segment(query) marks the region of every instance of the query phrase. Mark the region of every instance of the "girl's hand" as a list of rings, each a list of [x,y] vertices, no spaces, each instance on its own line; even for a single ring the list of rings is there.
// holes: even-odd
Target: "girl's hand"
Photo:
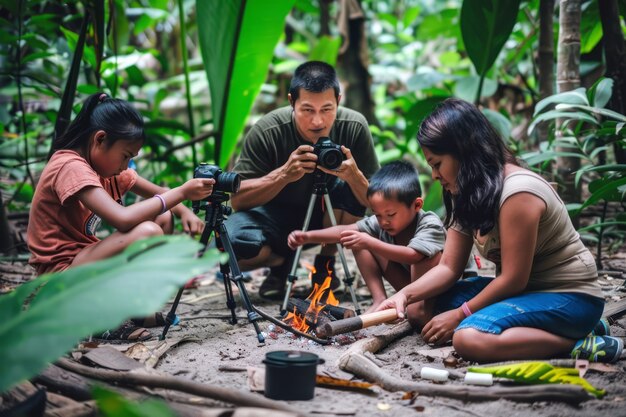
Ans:
[[[354,230],[349,230],[341,232],[340,237],[340,243],[347,249],[357,250],[366,249],[370,249],[370,243],[373,237],[365,233]]]
[[[425,342],[439,345],[451,340],[455,329],[465,317],[461,309],[454,309],[440,314],[432,318],[423,328],[421,334]]]
[[[296,230],[292,232],[291,232],[288,237],[288,246],[294,251],[297,247],[301,246],[306,243],[306,232],[300,231],[301,230]]]
[[[205,222],[203,221],[195,214],[190,210],[185,210],[180,214],[180,219],[184,232],[189,235],[194,236],[203,232],[205,226]]]
[[[406,295],[402,291],[396,292],[396,294],[382,302],[376,309],[375,311],[380,311],[395,308],[397,312],[399,320],[405,318],[405,312],[408,301]]]
[[[185,197],[185,199],[195,201],[202,200],[208,197],[212,193],[215,182],[215,179],[199,178],[194,178],[189,180],[181,186]]]

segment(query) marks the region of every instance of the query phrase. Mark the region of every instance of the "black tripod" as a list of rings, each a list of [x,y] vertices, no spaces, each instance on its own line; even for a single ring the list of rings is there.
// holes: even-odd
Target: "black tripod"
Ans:
[[[327,174],[317,169],[314,172],[314,181],[313,188],[302,229],[303,232],[308,230],[317,197],[323,196],[327,211],[332,225],[336,226],[337,224],[326,183]],[[353,304],[354,304],[356,314],[360,315],[360,309],[353,286],[354,278],[350,273],[341,243],[335,243],[344,269],[344,286],[349,289]],[[299,246],[296,251],[290,273],[287,277],[287,288],[281,309],[281,315],[285,315],[287,311],[287,306],[289,297],[293,284],[297,279],[296,272],[303,246]]]
[[[223,222],[225,215],[229,215],[233,209],[222,204],[229,199],[229,195],[219,191],[214,191],[206,202],[193,201],[193,210],[196,214],[201,209],[205,210],[205,227],[200,239],[203,247],[199,252],[198,256],[202,255],[207,247],[211,234],[215,233],[216,246],[219,251],[228,253],[228,262],[220,263],[220,271],[223,276],[227,301],[226,305],[231,311],[231,324],[237,324],[237,319],[235,311],[236,305],[232,288],[232,281],[236,284],[245,308],[248,312],[248,319],[253,325],[257,334],[258,341],[263,344],[265,340],[257,322],[262,317],[255,311],[243,282],[243,276],[238,266],[237,261],[226,227]],[[178,292],[171,308],[166,317],[166,324],[159,339],[163,340],[170,326],[178,322],[176,310],[183,292],[184,286]]]

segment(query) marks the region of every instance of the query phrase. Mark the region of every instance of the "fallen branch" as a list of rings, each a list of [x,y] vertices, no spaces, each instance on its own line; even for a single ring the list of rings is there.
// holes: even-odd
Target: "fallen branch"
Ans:
[[[339,358],[339,367],[363,379],[376,384],[389,391],[413,391],[426,396],[438,396],[466,401],[489,401],[501,399],[521,402],[558,401],[573,404],[577,404],[593,398],[582,387],[571,385],[533,385],[517,387],[475,387],[460,385],[438,385],[404,380],[388,374],[381,369],[371,360],[366,357],[366,353],[374,353],[386,346],[394,340],[409,334],[412,330],[410,324],[406,321],[395,326],[384,334],[361,340],[357,342]]]
[[[125,385],[140,385],[151,388],[162,388],[180,391],[203,397],[215,399],[239,406],[264,408],[285,411],[302,416],[308,415],[288,405],[235,389],[227,389],[207,384],[202,384],[180,378],[174,376],[149,373],[139,373],[135,371],[124,372],[93,368],[79,364],[66,358],[60,358],[56,364],[62,368],[84,376]]]

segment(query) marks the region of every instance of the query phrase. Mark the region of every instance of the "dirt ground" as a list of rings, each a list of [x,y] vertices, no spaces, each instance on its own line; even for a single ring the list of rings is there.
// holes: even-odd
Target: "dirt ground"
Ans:
[[[246,368],[264,368],[263,360],[268,352],[280,350],[297,350],[315,353],[326,362],[318,366],[318,374],[348,379],[355,378],[352,374],[339,369],[337,359],[352,346],[351,341],[386,331],[391,326],[381,325],[360,331],[352,338],[342,338],[342,344],[334,343],[324,346],[309,340],[276,331],[276,326],[265,320],[258,321],[267,342],[259,345],[253,327],[248,321],[238,294],[236,294],[238,323],[233,325],[228,322],[231,312],[226,308],[223,283],[212,272],[201,279],[198,288],[185,291],[178,312],[182,323],[171,328],[167,336],[169,340],[185,339],[165,353],[156,365],[157,370],[198,382],[251,393]],[[391,392],[375,387],[368,393],[316,387],[313,401],[288,401],[291,406],[314,415],[374,417],[385,416],[438,416],[442,417],[487,415],[572,417],[581,416],[626,416],[626,359],[605,367],[601,371],[589,371],[585,377],[594,387],[606,389],[608,393],[603,399],[586,401],[578,407],[556,402],[521,403],[504,400],[481,402],[465,402],[442,397],[408,396],[403,392]],[[420,381],[419,370],[423,365],[443,369],[443,356],[437,356],[438,350],[424,343],[419,334],[414,333],[394,342],[371,357],[383,371],[407,381]],[[626,249],[603,261],[607,272],[601,274],[601,282],[607,302],[616,302],[626,297]],[[278,317],[280,303],[264,301],[256,294],[266,271],[256,270],[251,272],[252,280],[245,284],[252,303],[264,311]],[[3,265],[0,285],[4,288],[15,284],[25,267]],[[626,337],[626,314],[612,324],[612,333],[617,336]],[[365,310],[371,301],[365,287],[357,287],[361,310]],[[303,252],[301,260],[311,262],[316,249]],[[295,285],[308,288],[305,269]],[[342,307],[354,308],[348,295],[342,298]],[[352,271],[357,272],[354,260],[348,250],[348,263]],[[483,275],[493,272],[489,265],[483,265]],[[162,328],[153,328],[152,332],[156,338]],[[461,381],[447,381],[447,385],[461,385]],[[170,309],[168,304],[161,310],[165,313]],[[15,267],[15,274],[6,272]],[[216,402],[215,407],[225,406]]]
[[[326,362],[318,367],[318,374],[351,379],[352,375],[339,369],[336,359],[351,346],[335,343],[323,346],[309,340],[275,332],[275,326],[266,321],[259,322],[267,341],[262,345],[258,344],[253,327],[246,319],[245,312],[238,301],[237,315],[240,319],[238,324],[232,326],[224,318],[227,314],[221,283],[208,278],[205,285],[186,294],[179,309],[182,324],[171,329],[169,337],[195,336],[197,341],[182,344],[168,352],[158,365],[157,369],[196,381],[245,391],[249,390],[246,372],[232,372],[225,369],[264,367],[262,362],[267,352],[279,350],[301,350],[316,354]],[[421,396],[406,400],[404,392],[388,392],[378,388],[369,394],[316,387],[314,400],[290,402],[296,408],[319,415],[352,415],[364,417],[437,415],[442,417],[487,415],[572,417],[577,416],[626,416],[626,361],[622,360],[603,372],[589,371],[585,378],[595,386],[609,391],[604,399],[587,401],[579,407],[558,403],[543,402],[527,404],[502,400],[487,402],[465,402],[438,397],[432,398]],[[428,358],[427,352],[435,349],[425,344],[417,333],[396,341],[375,355],[375,360],[384,371],[407,380],[419,380],[419,369],[423,366],[443,368],[443,358]],[[624,282],[625,274],[602,275],[601,281],[608,301],[617,301],[626,296]],[[266,312],[278,315],[279,303],[266,302],[258,297],[257,290],[263,278],[263,270],[252,272],[252,281],[246,284],[253,304]],[[626,254],[622,253],[605,262],[607,270],[626,272]],[[613,334],[626,337],[626,317],[611,325]],[[382,332],[387,324],[360,331],[358,338]],[[359,289],[361,307],[366,308],[370,301],[364,288]],[[311,262],[314,249],[303,253],[302,260]],[[349,296],[344,296],[341,305],[353,309]],[[297,281],[297,286],[308,286],[307,280],[302,278]],[[354,269],[355,265],[348,252],[349,266]],[[461,384],[457,380],[446,384]],[[487,274],[490,266],[484,266]],[[209,297],[197,301],[202,296]]]

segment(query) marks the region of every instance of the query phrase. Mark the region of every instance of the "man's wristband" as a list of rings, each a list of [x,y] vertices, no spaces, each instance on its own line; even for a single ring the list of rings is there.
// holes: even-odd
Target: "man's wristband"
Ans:
[[[468,302],[464,302],[461,306],[461,308],[465,316],[468,317],[471,315],[472,315],[472,313],[467,303]]]
[[[162,209],[161,214],[165,213],[167,210],[167,208],[165,200],[161,195],[157,194],[155,194],[154,197],[159,199],[160,200],[162,205]]]

